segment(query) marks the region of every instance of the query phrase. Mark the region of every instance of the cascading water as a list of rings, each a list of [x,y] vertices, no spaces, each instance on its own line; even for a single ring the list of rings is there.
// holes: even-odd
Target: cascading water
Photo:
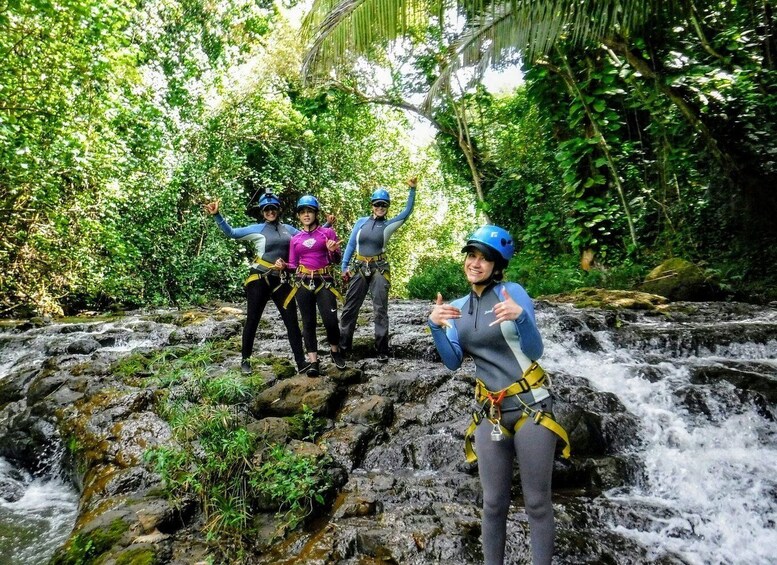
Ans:
[[[595,332],[602,351],[588,353],[571,344],[568,335],[558,329],[558,319],[542,313],[538,316],[546,345],[543,361],[544,368],[584,376],[598,389],[614,393],[641,422],[641,443],[635,454],[644,465],[644,477],[636,484],[604,493],[611,512],[605,511],[604,520],[617,533],[634,539],[649,550],[649,557],[673,556],[689,564],[775,563],[777,540],[777,426],[771,413],[765,414],[756,404],[742,400],[727,381],[700,385],[691,379],[698,368],[741,362],[755,362],[770,376],[777,379],[777,344],[772,340],[762,344],[749,342],[701,347],[652,348],[649,340],[630,347],[614,344],[608,331]],[[639,324],[660,334],[661,319],[645,318]],[[690,390],[699,401],[696,405],[682,402]],[[721,330],[721,323],[709,323],[709,327]],[[731,332],[739,332],[741,326],[732,325]],[[647,379],[646,372],[660,377]],[[688,332],[704,329],[697,326]]]
[[[10,497],[13,502],[0,497],[0,562],[7,564],[24,565],[35,565],[47,563],[56,549],[65,543],[76,519],[78,500],[79,495],[75,488],[58,477],[46,478],[34,478],[27,473],[16,469],[5,460],[0,457],[0,483],[16,490],[17,496]]]
[[[35,565],[47,563],[57,548],[65,543],[76,521],[79,494],[72,484],[62,479],[60,465],[61,453],[40,454],[47,462],[37,466],[46,470],[44,476],[33,476],[0,457],[0,564]],[[162,324],[151,324],[137,317],[129,316],[116,321],[100,321],[84,323],[60,323],[19,331],[0,331],[0,350],[2,357],[0,364],[0,382],[14,375],[35,372],[51,357],[64,356],[72,360],[87,359],[94,353],[120,355],[138,348],[157,346],[167,342],[173,326]],[[61,446],[53,448],[61,451]]]

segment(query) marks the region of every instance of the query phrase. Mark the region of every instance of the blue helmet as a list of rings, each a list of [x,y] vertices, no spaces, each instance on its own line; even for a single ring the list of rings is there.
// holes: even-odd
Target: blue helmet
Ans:
[[[265,206],[275,206],[279,208],[281,207],[280,201],[277,196],[272,193],[268,192],[261,196],[258,202],[258,207],[261,211]]]
[[[378,201],[385,202],[390,205],[390,196],[388,191],[384,188],[378,188],[372,193],[371,198],[371,203],[380,202]]]
[[[505,264],[505,267],[514,253],[514,246],[512,237],[507,230],[497,226],[491,225],[484,225],[475,231],[468,239],[466,245],[462,248],[462,252],[467,252],[473,248],[481,251],[487,260]]]
[[[296,207],[296,211],[299,212],[303,208],[311,208],[317,211],[320,209],[319,202],[314,196],[310,195],[303,195],[298,201]]]

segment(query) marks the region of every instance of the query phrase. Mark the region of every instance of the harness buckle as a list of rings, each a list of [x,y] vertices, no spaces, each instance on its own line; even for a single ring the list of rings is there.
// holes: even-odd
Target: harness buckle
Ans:
[[[313,292],[315,290],[315,286],[314,277],[311,276],[310,279],[308,286],[309,291]]]
[[[501,429],[498,421],[494,423],[493,428],[490,435],[492,441],[502,441],[505,437]]]

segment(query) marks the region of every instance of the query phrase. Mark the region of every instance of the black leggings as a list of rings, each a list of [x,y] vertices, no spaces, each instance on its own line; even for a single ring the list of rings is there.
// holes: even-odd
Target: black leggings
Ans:
[[[316,330],[317,326],[316,311],[316,305],[322,319],[329,345],[339,348],[340,334],[337,313],[337,298],[329,288],[321,288],[318,292],[312,291],[306,286],[299,287],[295,296],[300,312],[303,327],[302,332],[305,348],[308,353],[313,353],[318,351]],[[315,278],[317,288],[321,283],[321,279]]]
[[[247,299],[247,316],[242,336],[242,358],[249,358],[252,354],[256,334],[259,322],[269,299],[272,298],[283,320],[297,367],[301,369],[305,364],[305,358],[302,345],[302,337],[299,326],[296,307],[291,303],[288,308],[284,308],[283,304],[291,289],[288,283],[281,284],[279,277],[270,276],[252,281],[245,286],[245,291]]]

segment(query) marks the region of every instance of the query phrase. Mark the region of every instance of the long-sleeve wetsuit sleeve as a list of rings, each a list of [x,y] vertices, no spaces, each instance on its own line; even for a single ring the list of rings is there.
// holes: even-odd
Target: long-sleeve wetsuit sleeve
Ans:
[[[401,213],[387,221],[387,224],[384,233],[384,246],[388,241],[388,240],[398,228],[402,226],[412,212],[414,208],[416,193],[416,187],[410,187],[408,197],[405,207]]]
[[[522,286],[516,283],[505,283],[504,286],[510,296],[523,310],[521,314],[515,321],[516,330],[519,334],[522,352],[531,360],[536,360],[542,355],[544,348],[541,336],[538,330],[536,323],[533,302],[529,295]]]
[[[445,328],[435,324],[429,319],[428,322],[435,345],[445,366],[452,370],[458,369],[462,364],[464,355],[458,338],[458,334],[454,320],[449,320],[450,328]]]
[[[359,218],[352,229],[345,251],[342,258],[341,267],[341,271],[345,272],[347,269],[356,247],[356,242],[359,229],[364,222],[365,218]]]
[[[239,228],[232,228],[225,218],[219,213],[215,213],[214,218],[217,225],[226,236],[235,239],[239,239],[249,235],[257,233],[256,226],[251,226]]]
[[[293,237],[290,243],[289,250],[289,259],[287,263],[287,269],[291,271],[296,270],[297,266],[297,260],[298,262],[296,247],[295,242]]]

